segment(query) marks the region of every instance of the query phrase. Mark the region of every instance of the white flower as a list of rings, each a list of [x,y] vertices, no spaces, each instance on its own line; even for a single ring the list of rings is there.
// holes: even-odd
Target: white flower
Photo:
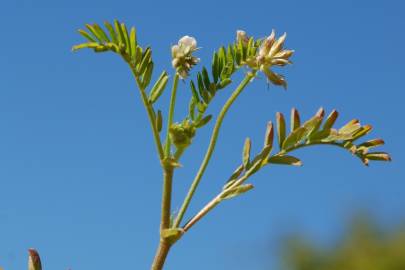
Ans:
[[[196,50],[197,46],[197,42],[195,38],[186,35],[181,38],[178,43],[178,46],[183,47],[181,46],[188,47],[189,47],[191,51]]]
[[[179,40],[177,45],[173,45],[171,49],[172,57],[172,65],[176,70],[179,75],[182,79],[187,78],[188,74],[192,67],[198,63],[200,59],[193,56],[192,53],[197,50],[197,42],[195,38],[186,35]]]

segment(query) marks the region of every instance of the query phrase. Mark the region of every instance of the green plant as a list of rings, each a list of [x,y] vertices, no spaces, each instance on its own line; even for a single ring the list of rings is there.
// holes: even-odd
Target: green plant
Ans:
[[[198,50],[195,38],[185,36],[172,48],[172,65],[175,70],[171,92],[170,105],[167,117],[165,140],[162,139],[163,115],[161,111],[155,109],[156,103],[168,84],[169,78],[168,72],[164,71],[152,85],[151,80],[154,70],[151,47],[144,48],[138,43],[136,28],[128,30],[125,24],[116,21],[112,24],[105,22],[105,31],[98,24],[86,25],[86,30],[78,30],[87,42],[72,47],[74,51],[85,48],[92,49],[96,52],[113,52],[120,56],[131,70],[147,113],[163,173],[162,205],[160,231],[160,241],[152,267],[153,270],[162,269],[170,248],[203,217],[223,201],[241,195],[254,187],[246,181],[263,167],[273,164],[280,164],[300,166],[302,161],[290,154],[296,149],[315,145],[331,145],[347,150],[359,158],[367,166],[370,160],[390,161],[389,154],[382,152],[370,152],[374,147],[384,144],[383,140],[375,139],[360,143],[356,142],[371,131],[371,126],[360,124],[358,120],[353,120],[337,130],[333,127],[338,115],[337,111],[333,111],[326,117],[322,108],[309,120],[301,122],[297,109],[292,109],[290,127],[287,131],[285,117],[280,112],[276,116],[276,124],[268,122],[262,150],[255,155],[251,154],[251,140],[246,138],[241,163],[231,175],[217,195],[204,207],[187,222],[182,222],[185,214],[212,156],[223,121],[228,111],[240,94],[256,77],[259,73],[263,73],[271,84],[287,87],[287,82],[283,76],[274,72],[272,68],[276,66],[282,67],[292,63],[289,60],[295,51],[283,49],[286,34],[276,39],[274,31],[265,39],[256,39],[247,36],[244,31],[238,31],[236,41],[225,47],[221,47],[213,53],[211,68],[204,67],[197,74],[195,79],[189,80],[190,88],[189,114],[181,121],[175,123],[173,118],[176,101],[176,95],[179,79],[188,80],[189,72],[200,60],[193,54]],[[216,118],[209,145],[203,160],[178,213],[173,216],[171,204],[173,175],[178,166],[180,158],[200,129],[213,119],[213,115],[207,114],[209,105],[218,93],[229,86],[236,72],[243,68],[245,74],[243,79],[229,97]],[[274,133],[277,133],[277,143],[274,142]]]

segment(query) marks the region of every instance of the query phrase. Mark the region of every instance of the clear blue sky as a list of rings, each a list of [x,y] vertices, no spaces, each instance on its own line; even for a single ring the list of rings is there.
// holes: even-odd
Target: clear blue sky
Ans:
[[[252,179],[257,188],[246,195],[225,203],[199,224],[172,250],[166,269],[266,269],[267,262],[275,266],[280,234],[299,229],[323,241],[330,241],[341,232],[349,214],[359,208],[370,209],[385,225],[397,222],[405,216],[404,121],[405,5],[400,1],[235,1],[227,3],[220,1],[119,1],[95,0],[87,1],[5,0],[0,7],[1,38],[0,49],[0,264],[6,270],[26,269],[27,248],[35,247],[42,253],[44,269],[102,270],[106,269],[148,269],[157,245],[161,184],[161,174],[146,116],[129,71],[119,58],[111,54],[94,54],[89,51],[72,53],[70,47],[83,39],[75,32],[87,22],[101,22],[116,18],[137,27],[141,44],[152,45],[158,70],[166,68],[171,72],[169,48],[183,35],[194,35],[202,48],[197,54],[208,64],[212,50],[233,40],[236,29],[243,29],[257,37],[268,35],[273,27],[279,32],[288,32],[287,47],[295,49],[294,65],[285,70],[289,83],[289,91],[267,86],[264,79],[258,79],[240,98],[230,112],[225,122],[214,157],[190,210],[189,215],[196,211],[219,190],[225,179],[239,162],[244,138],[250,136],[255,146],[261,144],[266,122],[273,119],[276,111],[289,112],[294,105],[308,118],[321,106],[328,110],[336,108],[341,112],[340,124],[355,117],[376,127],[371,137],[384,137],[388,143],[383,148],[392,153],[394,161],[390,164],[373,163],[368,169],[349,154],[338,149],[326,148],[305,149],[297,153],[305,163],[302,168],[272,167],[261,172]],[[211,124],[199,133],[193,146],[183,159],[184,167],[176,172],[174,207],[178,207],[202,157],[208,141]],[[190,94],[184,83],[180,86],[178,104],[184,104]],[[211,108],[211,112],[217,112],[230,91],[221,93]],[[175,119],[180,120],[186,109],[186,105],[177,107]],[[161,100],[167,102],[168,92]]]

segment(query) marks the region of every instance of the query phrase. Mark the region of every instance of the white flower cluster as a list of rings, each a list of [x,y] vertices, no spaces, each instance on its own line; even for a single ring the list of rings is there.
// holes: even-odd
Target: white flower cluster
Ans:
[[[176,70],[180,77],[183,79],[187,77],[192,67],[197,64],[201,60],[198,58],[193,56],[192,53],[197,50],[197,42],[195,38],[188,36],[183,36],[179,41],[177,45],[172,46],[171,50],[172,52],[172,65]]]

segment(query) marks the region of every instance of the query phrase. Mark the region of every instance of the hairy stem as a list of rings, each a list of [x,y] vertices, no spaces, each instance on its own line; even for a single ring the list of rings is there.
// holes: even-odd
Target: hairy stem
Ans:
[[[186,211],[196,190],[203,175],[210,160],[216,144],[221,125],[226,114],[233,103],[255,75],[255,73],[249,72],[242,81],[229,98],[222,109],[216,121],[208,148],[202,163],[191,186],[178,214],[173,227],[177,227],[179,226]]]
[[[179,74],[178,76],[177,72],[174,78],[171,96],[170,103],[168,118],[167,126],[167,130],[165,146],[165,153],[164,151],[165,157],[168,157],[170,154],[171,145],[170,136],[170,128],[173,122],[174,110],[175,106],[176,96],[179,78]]]

